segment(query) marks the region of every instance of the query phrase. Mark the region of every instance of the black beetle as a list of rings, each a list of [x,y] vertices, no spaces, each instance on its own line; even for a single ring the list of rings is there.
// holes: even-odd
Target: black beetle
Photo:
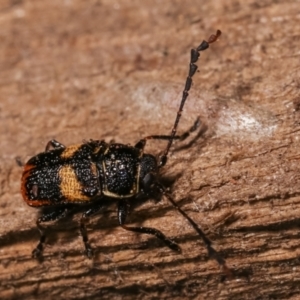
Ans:
[[[94,255],[88,240],[85,224],[85,220],[99,211],[105,204],[104,199],[118,199],[118,222],[126,230],[154,235],[161,240],[171,249],[179,252],[180,248],[175,242],[169,239],[157,229],[145,227],[130,227],[125,224],[131,200],[139,198],[150,198],[158,200],[165,196],[191,224],[205,242],[210,256],[215,258],[221,266],[227,269],[224,259],[212,248],[210,241],[194,221],[183,211],[179,208],[163,186],[158,180],[159,171],[167,162],[168,154],[174,140],[183,138],[175,134],[181,117],[182,111],[192,83],[192,78],[197,69],[196,63],[202,51],[206,50],[210,44],[216,41],[221,34],[219,29],[215,35],[211,35],[208,41],[203,41],[196,49],[192,49],[189,70],[179,109],[170,135],[154,135],[143,138],[135,146],[113,143],[109,143],[99,140],[93,140],[80,144],[66,147],[55,140],[48,142],[45,151],[31,158],[25,165],[22,177],[21,189],[23,198],[28,205],[39,208],[49,208],[37,219],[37,226],[41,235],[39,243],[32,253],[35,258],[41,257],[45,240],[45,230],[40,223],[57,220],[65,216],[80,205],[85,209],[80,222],[80,229],[85,247],[85,254],[90,258]],[[147,140],[151,139],[167,140],[168,144],[162,155],[158,159],[152,155],[143,153]],[[190,131],[194,130],[199,122],[197,121]]]

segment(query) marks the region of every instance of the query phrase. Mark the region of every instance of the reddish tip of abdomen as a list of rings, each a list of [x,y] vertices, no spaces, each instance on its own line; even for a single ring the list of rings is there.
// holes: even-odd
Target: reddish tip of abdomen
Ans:
[[[33,199],[35,200],[30,199],[30,196],[32,192],[34,195],[34,190],[36,186],[31,187],[31,189],[29,192],[27,184],[29,176],[30,177],[32,168],[33,169],[37,167],[34,165],[26,164],[24,167],[24,169],[21,180],[21,193],[24,200],[29,206],[39,207],[42,206],[49,205],[49,201],[47,200],[43,200]]]
[[[32,165],[27,165],[27,163],[24,167],[24,169],[21,180],[21,193],[24,200],[24,201],[30,205],[28,202],[30,201],[29,197],[29,193],[27,189],[27,180],[30,175],[30,170],[34,168],[36,166]]]

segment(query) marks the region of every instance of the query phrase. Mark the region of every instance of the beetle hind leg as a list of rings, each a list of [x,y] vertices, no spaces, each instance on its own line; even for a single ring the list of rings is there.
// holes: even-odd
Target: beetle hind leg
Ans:
[[[37,259],[41,258],[43,252],[44,246],[46,239],[46,229],[40,224],[42,223],[50,221],[55,221],[60,219],[66,216],[68,211],[69,210],[65,207],[61,207],[63,208],[55,208],[57,209],[50,211],[52,212],[43,213],[41,217],[40,216],[36,222],[37,227],[40,233],[40,239],[38,244],[34,250],[32,252],[32,257]]]

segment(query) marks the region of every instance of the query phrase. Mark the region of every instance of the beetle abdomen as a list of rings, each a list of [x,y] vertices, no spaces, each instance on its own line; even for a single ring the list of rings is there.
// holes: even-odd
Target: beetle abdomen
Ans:
[[[29,160],[25,166],[22,178],[21,189],[23,198],[28,205],[33,206],[55,205],[65,203],[83,203],[89,201],[94,197],[101,193],[100,180],[96,166],[91,159],[94,149],[88,144],[75,145],[62,149],[56,149],[38,154]]]

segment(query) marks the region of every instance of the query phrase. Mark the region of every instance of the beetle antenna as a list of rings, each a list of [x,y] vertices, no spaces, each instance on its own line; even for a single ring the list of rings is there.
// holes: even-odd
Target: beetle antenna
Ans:
[[[175,138],[177,129],[182,113],[186,100],[189,94],[189,91],[191,87],[192,83],[192,78],[199,67],[195,64],[198,60],[200,56],[200,52],[205,50],[210,47],[209,46],[209,45],[217,40],[221,34],[221,30],[217,30],[215,34],[211,35],[208,40],[209,41],[203,40],[202,43],[195,49],[191,49],[191,56],[190,60],[189,71],[183,92],[181,101],[174,124],[171,134],[171,135],[166,148],[162,156],[160,157],[159,166],[160,167],[164,166],[166,164],[169,151]]]

